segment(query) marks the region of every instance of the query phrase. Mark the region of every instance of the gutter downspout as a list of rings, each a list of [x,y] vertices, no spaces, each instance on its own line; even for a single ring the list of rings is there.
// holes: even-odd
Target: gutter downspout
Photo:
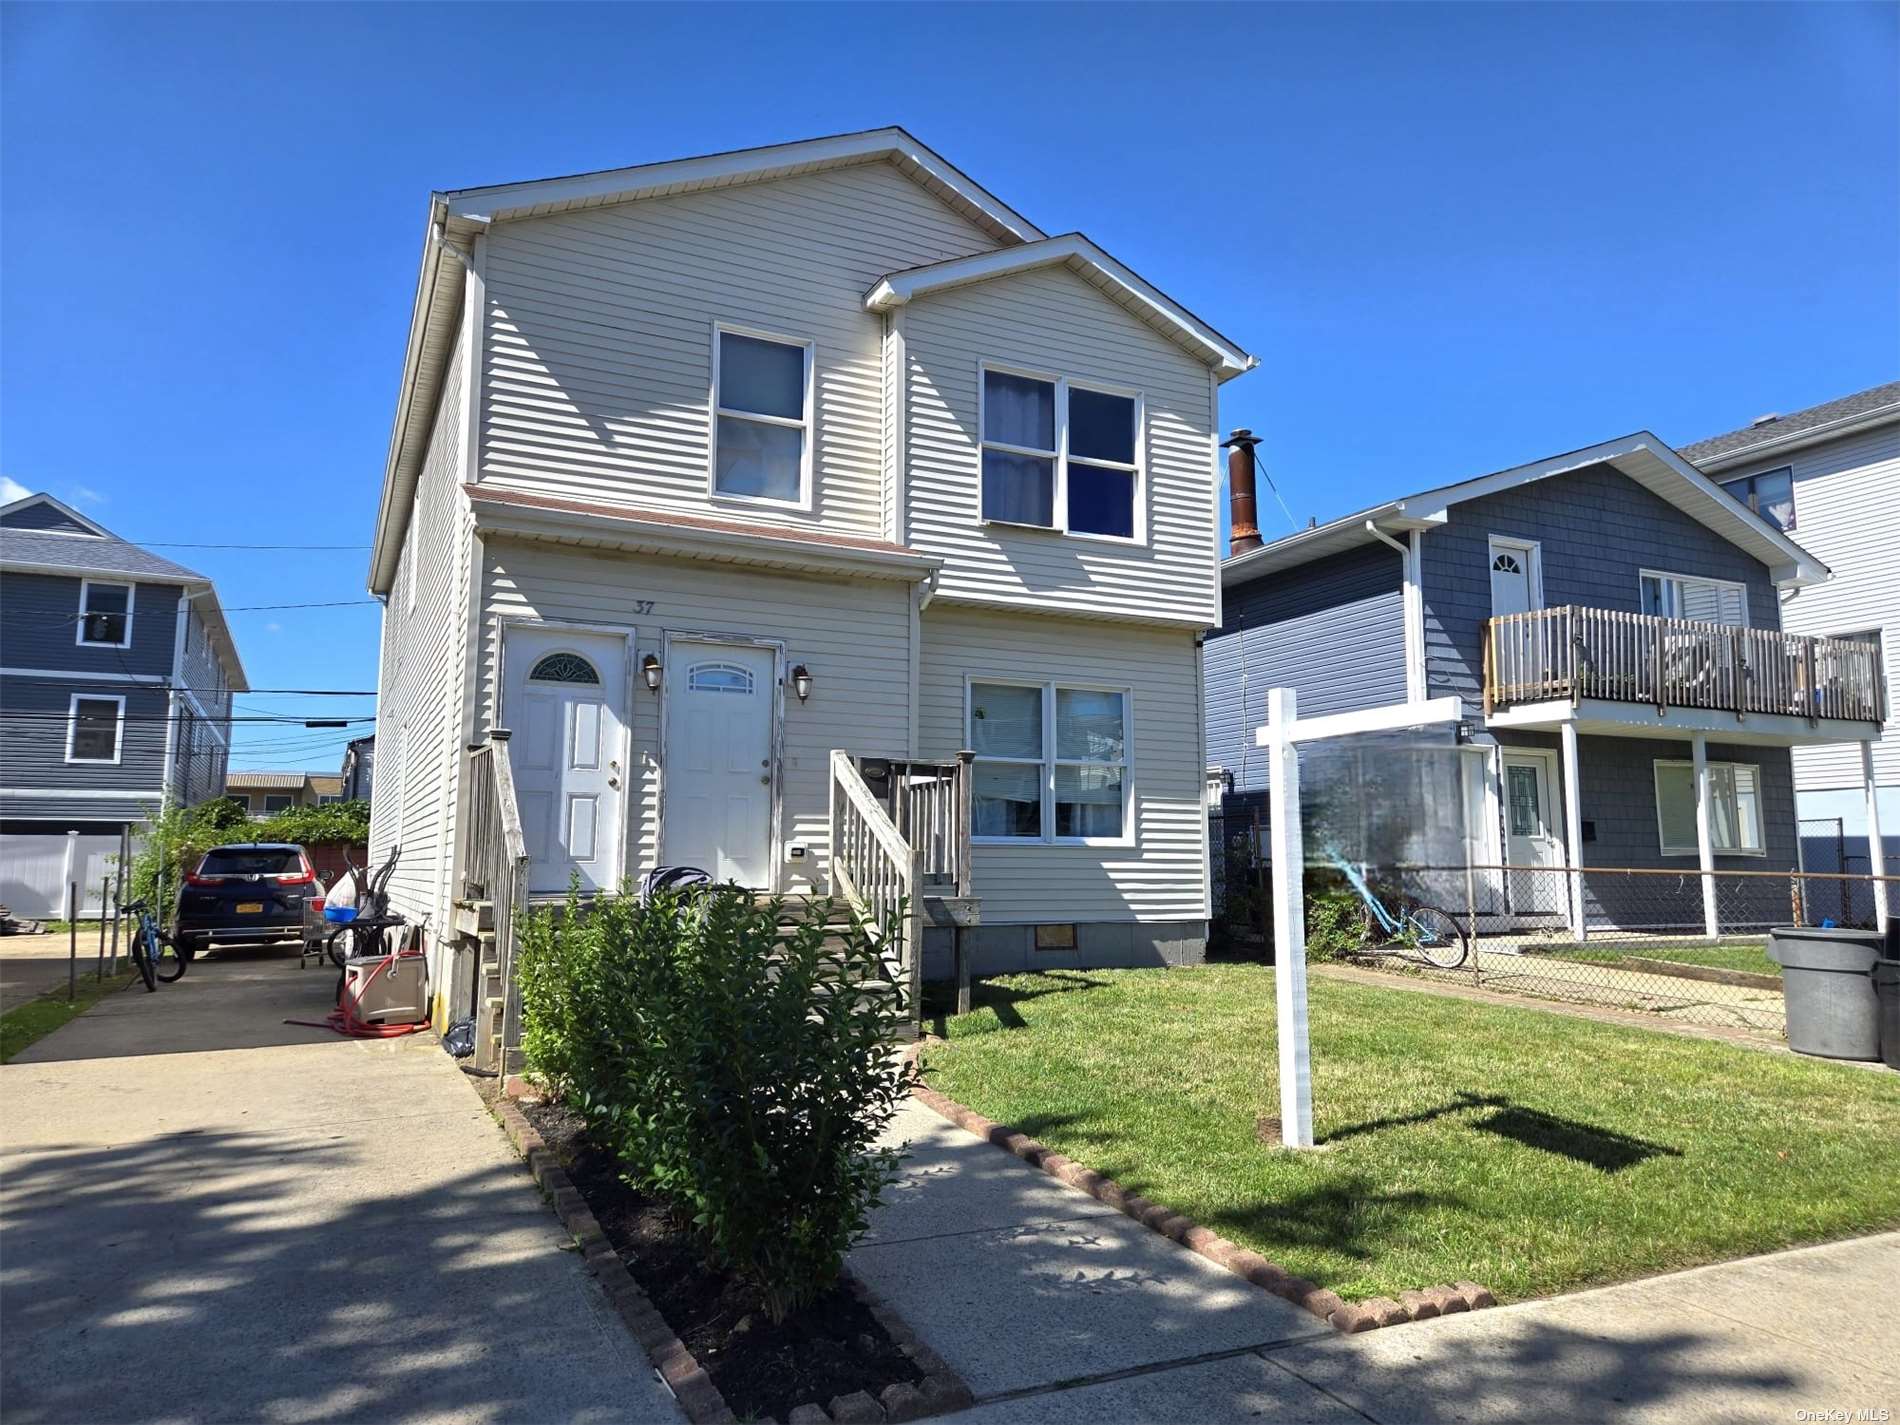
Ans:
[[[1372,519],[1363,522],[1367,532],[1399,553],[1402,571],[1406,685],[1408,702],[1424,702],[1426,695],[1423,662],[1423,624],[1422,591],[1420,582],[1419,531],[1413,531],[1409,540],[1402,542],[1380,529]]]

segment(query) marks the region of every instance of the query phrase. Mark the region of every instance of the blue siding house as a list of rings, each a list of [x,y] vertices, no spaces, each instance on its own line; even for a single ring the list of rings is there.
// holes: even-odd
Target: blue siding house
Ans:
[[[1209,762],[1229,784],[1228,808],[1264,809],[1266,755],[1254,745],[1271,686],[1294,688],[1302,717],[1453,697],[1460,701],[1454,744],[1459,768],[1441,821],[1459,827],[1470,864],[1500,869],[1477,876],[1479,911],[1503,921],[1568,920],[1576,926],[1641,921],[1639,878],[1559,874],[1592,867],[1682,871],[1793,870],[1799,864],[1791,748],[1877,739],[1888,705],[1876,646],[1783,632],[1782,601],[1831,578],[1829,570],[1776,527],[1726,494],[1652,434],[1640,434],[1402,498],[1264,544],[1238,519],[1234,554],[1223,563],[1223,622],[1204,647]],[[1761,916],[1786,911],[1787,882],[1756,882]],[[1693,889],[1684,904],[1710,935],[1718,932],[1713,890],[1698,913]]]
[[[61,914],[68,880],[82,881],[96,906],[103,858],[117,851],[123,830],[142,822],[167,801],[189,806],[222,794],[228,758],[232,693],[247,690],[244,673],[213,587],[206,577],[129,543],[49,495],[36,493],[0,508],[0,803],[0,901],[24,916]]]

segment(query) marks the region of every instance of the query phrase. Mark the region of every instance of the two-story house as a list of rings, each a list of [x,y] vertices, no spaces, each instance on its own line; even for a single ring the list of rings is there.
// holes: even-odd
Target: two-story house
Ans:
[[[1682,926],[1716,934],[1723,919],[1713,872],[1798,867],[1792,749],[1870,742],[1888,711],[1878,657],[1867,642],[1785,633],[1782,600],[1816,598],[1826,588],[1827,566],[1647,432],[1404,497],[1262,545],[1243,527],[1223,568],[1224,624],[1206,646],[1210,756],[1244,800],[1265,788],[1265,756],[1253,747],[1270,686],[1293,687],[1303,716],[1457,697],[1458,790],[1441,792],[1443,824],[1460,828],[1465,864],[1560,874],[1485,871],[1475,879],[1479,912],[1513,920],[1555,917],[1582,935],[1592,924],[1656,924],[1656,882],[1569,874],[1588,867],[1686,871]],[[1786,918],[1787,882],[1764,877],[1726,909],[1730,920]]]
[[[248,685],[214,588],[204,576],[131,544],[47,494],[34,494],[0,508],[0,854],[0,900],[24,915],[58,914],[70,879],[84,884],[94,910],[106,858],[119,852],[123,835],[168,803],[191,805],[222,794],[228,760],[232,695]]]
[[[438,1012],[490,1006],[506,970],[449,958],[444,928],[476,927],[473,903],[507,899],[492,857],[518,817],[528,895],[611,887],[658,865],[689,865],[759,891],[844,892],[873,905],[934,878],[976,968],[1185,962],[1202,954],[1207,910],[1197,638],[1218,619],[1218,388],[1254,359],[1080,234],[1050,236],[907,133],[894,128],[643,167],[433,195],[372,557],[369,588],[385,601],[372,858],[401,849],[391,903],[413,919],[429,917]]]
[[[1829,565],[1833,578],[1782,600],[1782,626],[1790,632],[1867,639],[1878,645],[1889,686],[1900,673],[1900,381],[1789,414],[1764,416],[1742,429],[1682,447],[1682,456]],[[1889,868],[1900,863],[1900,718],[1890,704],[1882,739],[1876,743],[1798,746],[1792,750],[1796,801],[1814,864],[1828,863],[1836,827],[1844,843],[1848,870],[1868,870],[1865,748],[1873,769]]]

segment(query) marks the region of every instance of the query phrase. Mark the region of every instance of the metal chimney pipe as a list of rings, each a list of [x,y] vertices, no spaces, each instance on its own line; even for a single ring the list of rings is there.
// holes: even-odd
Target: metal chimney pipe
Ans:
[[[1221,445],[1229,450],[1228,470],[1231,517],[1231,555],[1243,554],[1263,546],[1257,521],[1255,448],[1261,441],[1247,428],[1238,428]]]

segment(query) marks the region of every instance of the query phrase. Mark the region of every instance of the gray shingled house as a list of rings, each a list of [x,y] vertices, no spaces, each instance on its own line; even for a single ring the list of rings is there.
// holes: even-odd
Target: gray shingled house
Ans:
[[[85,905],[95,909],[106,858],[117,851],[123,829],[139,824],[166,801],[190,805],[222,794],[228,761],[232,694],[249,686],[214,589],[208,578],[121,539],[88,517],[42,492],[0,507],[0,900],[22,916],[62,914],[68,882],[77,878],[91,894]]]
[[[1689,874],[1680,909],[1716,934],[1713,889],[1696,915],[1699,871],[1794,869],[1798,859],[1792,748],[1876,740],[1888,707],[1877,647],[1863,641],[1784,632],[1783,595],[1826,584],[1830,569],[1652,435],[1642,432],[1577,451],[1414,494],[1263,544],[1243,526],[1222,569],[1223,622],[1204,648],[1208,759],[1231,784],[1228,809],[1264,802],[1267,759],[1254,740],[1271,686],[1295,688],[1301,717],[1455,696],[1462,704],[1454,740],[1458,771],[1437,794],[1471,864],[1505,870],[1478,876],[1478,911],[1504,925],[1553,918],[1576,926],[1638,923],[1640,911],[1616,898],[1652,881],[1556,874],[1567,867],[1670,869]],[[1786,914],[1787,883],[1775,877],[1780,903],[1759,912]]]

